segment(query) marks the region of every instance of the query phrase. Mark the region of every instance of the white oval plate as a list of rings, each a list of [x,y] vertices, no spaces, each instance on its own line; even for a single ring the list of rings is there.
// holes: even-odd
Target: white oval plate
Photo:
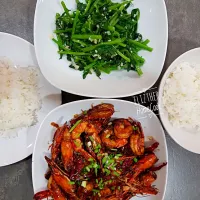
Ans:
[[[103,74],[100,81],[95,75],[88,76],[86,80],[82,80],[82,72],[69,68],[69,63],[65,57],[63,59],[59,60],[57,45],[51,40],[51,38],[55,29],[55,14],[58,12],[63,12],[60,4],[61,0],[55,0],[51,1],[47,0],[38,0],[36,8],[34,26],[34,41],[37,59],[40,67],[43,74],[50,83],[64,91],[75,94],[89,97],[110,98],[115,98],[129,96],[141,93],[149,89],[158,79],[163,67],[167,50],[168,36],[168,22],[166,8],[164,0],[136,0],[133,2],[135,6],[141,10],[141,18],[139,24],[139,32],[146,38],[150,39],[150,45],[155,50],[151,53],[143,51],[141,54],[146,60],[146,62],[142,69],[144,73],[142,77],[140,77],[134,72],[118,71],[114,72],[109,75]],[[71,9],[75,9],[75,0],[65,0],[67,7]]]
[[[4,166],[12,164],[17,162],[23,159],[32,154],[37,131],[39,127],[41,122],[49,111],[61,104],[61,91],[55,88],[47,82],[45,78],[44,78],[41,73],[39,86],[40,88],[40,92],[42,103],[42,107],[38,114],[38,122],[36,125],[29,128],[23,128],[18,130],[16,129],[12,131],[6,132],[0,132],[0,151],[1,152],[0,159],[0,166]],[[5,33],[0,33],[0,57],[6,57],[12,61],[16,66],[20,66],[24,67],[33,66],[38,67],[36,59],[34,50],[34,46],[28,42],[16,36]]]
[[[161,144],[156,152],[159,159],[159,163],[168,162],[167,149],[165,137],[164,132],[160,123],[158,119],[154,113],[148,109],[140,105],[125,101],[119,100],[108,100],[104,99],[96,100],[86,100],[78,101],[62,105],[58,107],[49,113],[44,120],[39,129],[38,132],[33,154],[32,169],[32,176],[34,191],[35,193],[40,191],[46,189],[47,183],[44,177],[48,166],[44,158],[45,154],[46,155],[50,156],[50,151],[48,151],[49,145],[51,144],[55,129],[49,124],[52,122],[56,122],[59,124],[63,123],[71,119],[75,114],[80,113],[81,109],[86,110],[90,108],[92,104],[96,105],[103,102],[106,103],[110,103],[114,105],[117,112],[114,113],[113,117],[122,118],[132,117],[137,119],[141,122],[144,129],[145,137],[146,141],[148,136],[152,136]],[[148,196],[141,199],[148,200],[163,200],[166,188],[168,167],[166,167],[161,170],[157,172],[158,178],[155,183],[156,186],[159,190],[159,194],[155,196]],[[138,200],[142,197],[135,198],[134,199]]]
[[[161,81],[159,89],[159,96],[158,100],[160,116],[162,122],[165,128],[168,133],[174,140],[177,143],[184,148],[190,151],[195,153],[200,154],[200,147],[199,143],[200,139],[200,134],[195,131],[185,131],[187,130],[177,128],[173,126],[172,125],[168,119],[168,114],[163,105],[162,100],[162,96],[164,87],[166,80],[171,72],[181,63],[184,62],[188,62],[192,64],[193,65],[200,65],[200,48],[196,48],[196,49],[191,50],[183,54],[174,61],[169,67],[165,73]]]

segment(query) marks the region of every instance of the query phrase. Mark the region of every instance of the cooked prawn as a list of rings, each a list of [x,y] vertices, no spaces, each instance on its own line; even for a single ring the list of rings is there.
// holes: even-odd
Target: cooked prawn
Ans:
[[[109,104],[101,104],[96,106],[95,106],[89,110],[88,111],[81,121],[75,128],[72,132],[72,139],[76,139],[80,137],[80,135],[84,132],[89,135],[98,134],[99,134],[102,129],[102,127],[107,120],[109,120],[114,112],[114,108],[113,105]]]
[[[88,110],[86,117],[88,120],[103,119],[110,119],[114,112],[114,106],[111,104],[101,103],[103,104],[100,104],[96,106],[95,106]]]
[[[157,166],[153,165],[159,160],[153,152],[158,146],[156,140],[153,145],[147,148],[144,147],[144,134],[140,123],[135,120],[122,118],[111,120],[111,117],[114,112],[114,106],[110,104],[101,104],[91,108],[87,111],[82,111],[81,114],[74,116],[74,119],[69,120],[69,127],[66,123],[62,126],[53,123],[52,125],[57,128],[53,141],[51,152],[52,154],[52,159],[45,157],[49,167],[49,169],[45,177],[48,181],[48,190],[35,194],[34,197],[37,200],[41,200],[45,198],[51,197],[56,200],[62,200],[66,199],[75,200],[84,200],[88,199],[95,200],[116,200],[120,199],[127,200],[138,194],[157,194],[159,191],[152,186],[153,182],[157,179],[156,175],[153,171],[161,169],[166,163]]]
[[[67,127],[67,126],[65,123],[63,126],[58,128],[56,131],[55,135],[54,136],[53,143],[51,148],[52,160],[55,160],[60,152],[60,147],[63,137],[65,130]]]
[[[52,178],[55,180],[56,184],[62,188],[62,190],[69,194],[73,196],[76,196],[74,192],[75,192],[75,186],[71,184],[70,185],[70,180],[62,170],[58,167],[56,163],[47,157],[45,155],[45,158],[47,162],[51,167],[52,173]]]
[[[41,200],[45,199],[52,196],[51,195],[51,194],[49,190],[45,190],[40,192],[39,192],[34,195],[33,199],[36,200]]]
[[[84,132],[85,132],[86,129],[88,125],[88,122],[86,121],[81,121],[74,129],[71,134],[71,138],[74,139],[72,140],[80,138],[80,135]]]
[[[140,156],[144,154],[144,148],[145,150],[144,141],[144,133],[140,123],[139,122],[135,122],[134,129],[135,127],[134,133],[131,135],[130,140],[130,146],[132,150],[135,155]]]
[[[143,158],[136,163],[132,168],[132,169],[134,172],[134,173],[130,180],[129,181],[130,183],[133,182],[138,175],[147,169],[148,169],[154,165],[158,160],[158,159],[154,153],[152,153],[150,154],[143,157],[145,158]]]
[[[151,186],[153,182],[157,179],[157,175],[153,172],[149,171],[151,172],[148,172],[142,175],[142,177],[141,175],[139,179],[141,183],[145,186]]]
[[[70,135],[69,130],[67,127],[64,133],[63,138],[61,145],[61,151],[62,161],[65,169],[67,172],[69,168],[70,169],[73,163],[73,150],[71,140],[70,141],[71,136]]]
[[[125,146],[128,142],[128,140],[126,139],[122,139],[116,138],[114,135],[113,128],[114,127],[110,126],[108,128],[104,130],[101,136],[101,139],[102,141],[107,147],[112,148],[119,148]],[[111,136],[114,136],[114,139],[111,139]]]
[[[64,194],[53,179],[52,176],[49,178],[48,184],[47,186],[50,192],[52,197],[53,197],[54,200],[66,200],[66,196]]]
[[[113,122],[114,124],[114,132],[116,136],[117,137],[121,139],[126,139],[130,137],[130,136],[133,132],[133,128],[130,122],[126,119],[118,119]]]
[[[86,160],[89,160],[90,158],[94,159],[93,156],[88,153],[83,147],[82,141],[79,139],[75,139],[77,140],[74,140],[72,144],[73,144],[73,147],[75,151],[80,153]]]
[[[139,186],[136,192],[136,194],[143,194],[141,195],[146,194],[155,195],[159,192],[158,191],[156,188],[149,186],[141,186],[140,188]]]

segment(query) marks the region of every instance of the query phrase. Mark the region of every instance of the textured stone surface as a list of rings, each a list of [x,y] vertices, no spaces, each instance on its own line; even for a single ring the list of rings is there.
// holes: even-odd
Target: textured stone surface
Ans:
[[[166,61],[164,69],[168,67],[174,59],[186,51],[193,48],[200,46],[200,11],[199,13],[200,4],[200,0],[166,0],[169,22],[169,43]],[[199,187],[200,183],[200,156],[189,152],[179,146],[166,134],[169,156],[169,176],[165,200],[200,200],[200,191]],[[36,0],[0,0],[0,32],[7,32],[21,37],[33,43],[33,27],[34,15]],[[31,173],[31,156],[29,158],[11,166],[0,168],[0,200],[31,200],[33,195]],[[81,98],[76,96],[66,94],[63,96],[68,96],[68,100],[75,100]],[[154,87],[158,85],[159,81],[158,81]]]

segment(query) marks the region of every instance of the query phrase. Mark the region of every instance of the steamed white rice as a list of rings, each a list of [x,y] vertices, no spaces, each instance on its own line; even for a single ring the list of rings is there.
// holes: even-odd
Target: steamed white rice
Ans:
[[[176,127],[185,128],[190,128],[188,129],[194,128],[200,130],[200,66],[193,66],[189,63],[180,63],[176,68],[169,76],[164,87],[163,98],[163,103],[168,113],[170,122]]]
[[[1,131],[24,127],[28,127],[34,125],[37,121],[37,111],[41,108],[41,104],[38,85],[38,80],[39,70],[35,67],[15,67],[9,60],[5,59],[0,59],[0,129]]]

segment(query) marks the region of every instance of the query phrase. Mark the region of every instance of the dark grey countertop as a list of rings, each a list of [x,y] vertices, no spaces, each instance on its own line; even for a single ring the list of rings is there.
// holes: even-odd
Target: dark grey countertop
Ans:
[[[166,0],[169,22],[169,43],[167,56],[164,69],[168,67],[173,60],[186,51],[200,46],[200,11],[199,13],[200,4],[200,0]],[[200,200],[200,156],[187,151],[177,145],[166,133],[169,159],[169,173],[168,182],[165,200]],[[34,15],[36,0],[0,0],[0,32],[7,32],[21,37],[33,43],[33,27]],[[31,157],[30,157],[16,164],[9,166],[0,168],[0,200],[31,200],[33,196],[32,180],[31,175]],[[72,101],[79,98],[71,97]],[[160,82],[158,81],[156,85]]]

